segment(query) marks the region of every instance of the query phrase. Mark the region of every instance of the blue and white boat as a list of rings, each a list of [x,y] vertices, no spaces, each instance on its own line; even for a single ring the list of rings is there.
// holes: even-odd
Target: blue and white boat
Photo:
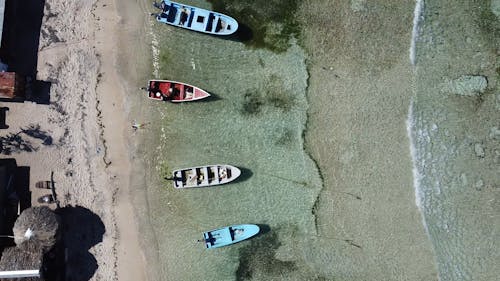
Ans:
[[[237,243],[244,240],[253,237],[260,232],[259,226],[252,224],[243,224],[241,225],[235,225],[229,226],[214,230],[205,232],[203,234],[203,241],[207,248],[217,248]]]
[[[216,35],[229,35],[235,32],[238,28],[238,22],[234,19],[226,15],[196,7],[178,3],[172,1],[164,0],[160,3],[154,2],[153,6],[161,10],[161,12],[157,14],[153,14],[159,22],[196,31]]]

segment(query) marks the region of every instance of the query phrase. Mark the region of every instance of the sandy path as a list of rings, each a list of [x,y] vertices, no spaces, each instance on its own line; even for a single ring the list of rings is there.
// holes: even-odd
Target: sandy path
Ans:
[[[130,138],[130,123],[125,113],[126,107],[124,97],[127,89],[121,85],[122,80],[117,71],[118,39],[116,35],[119,27],[120,19],[118,15],[115,0],[103,0],[98,2],[98,8],[95,13],[99,28],[96,33],[96,49],[101,61],[101,77],[97,88],[97,92],[102,110],[102,116],[103,136],[108,147],[109,172],[114,175],[113,183],[117,191],[115,205],[115,209],[118,239],[117,244],[117,280],[146,280],[145,263],[144,255],[139,245],[137,222],[133,219],[135,215],[129,196],[130,178],[130,165],[128,149],[126,140]]]

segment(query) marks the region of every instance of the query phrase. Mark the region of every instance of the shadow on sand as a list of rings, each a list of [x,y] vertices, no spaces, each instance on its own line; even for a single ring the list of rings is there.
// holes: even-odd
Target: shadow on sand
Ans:
[[[0,129],[6,129],[10,127],[6,124],[6,112],[10,109],[7,107],[0,107]]]
[[[65,280],[80,281],[87,281],[91,279],[98,267],[96,259],[88,250],[102,241],[105,231],[105,227],[100,217],[88,209],[80,206],[67,206],[56,210],[56,213],[61,217],[62,233],[61,241],[66,249],[66,257]]]

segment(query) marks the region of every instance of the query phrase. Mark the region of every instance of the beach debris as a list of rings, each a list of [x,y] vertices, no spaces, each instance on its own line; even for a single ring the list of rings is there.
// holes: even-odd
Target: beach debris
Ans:
[[[486,77],[481,75],[464,75],[456,79],[449,80],[441,84],[441,93],[450,93],[461,96],[478,96],[482,94],[486,89],[488,85],[488,81]]]
[[[132,128],[135,130],[141,129],[145,127],[145,126],[149,124],[149,122],[143,123],[139,123],[134,120],[134,122],[132,124]]]

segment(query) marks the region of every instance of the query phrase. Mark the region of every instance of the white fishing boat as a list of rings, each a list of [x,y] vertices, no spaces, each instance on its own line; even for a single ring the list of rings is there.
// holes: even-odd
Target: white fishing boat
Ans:
[[[196,7],[167,0],[164,0],[158,3],[154,1],[153,6],[161,10],[161,13],[153,13],[157,21],[163,23],[195,31],[216,35],[229,35],[237,31],[238,27],[238,22],[233,18],[223,14]]]
[[[174,170],[173,175],[174,187],[179,189],[186,188],[205,187],[223,184],[228,183],[234,180],[240,176],[241,172],[239,168],[229,165],[207,165],[203,166]]]

